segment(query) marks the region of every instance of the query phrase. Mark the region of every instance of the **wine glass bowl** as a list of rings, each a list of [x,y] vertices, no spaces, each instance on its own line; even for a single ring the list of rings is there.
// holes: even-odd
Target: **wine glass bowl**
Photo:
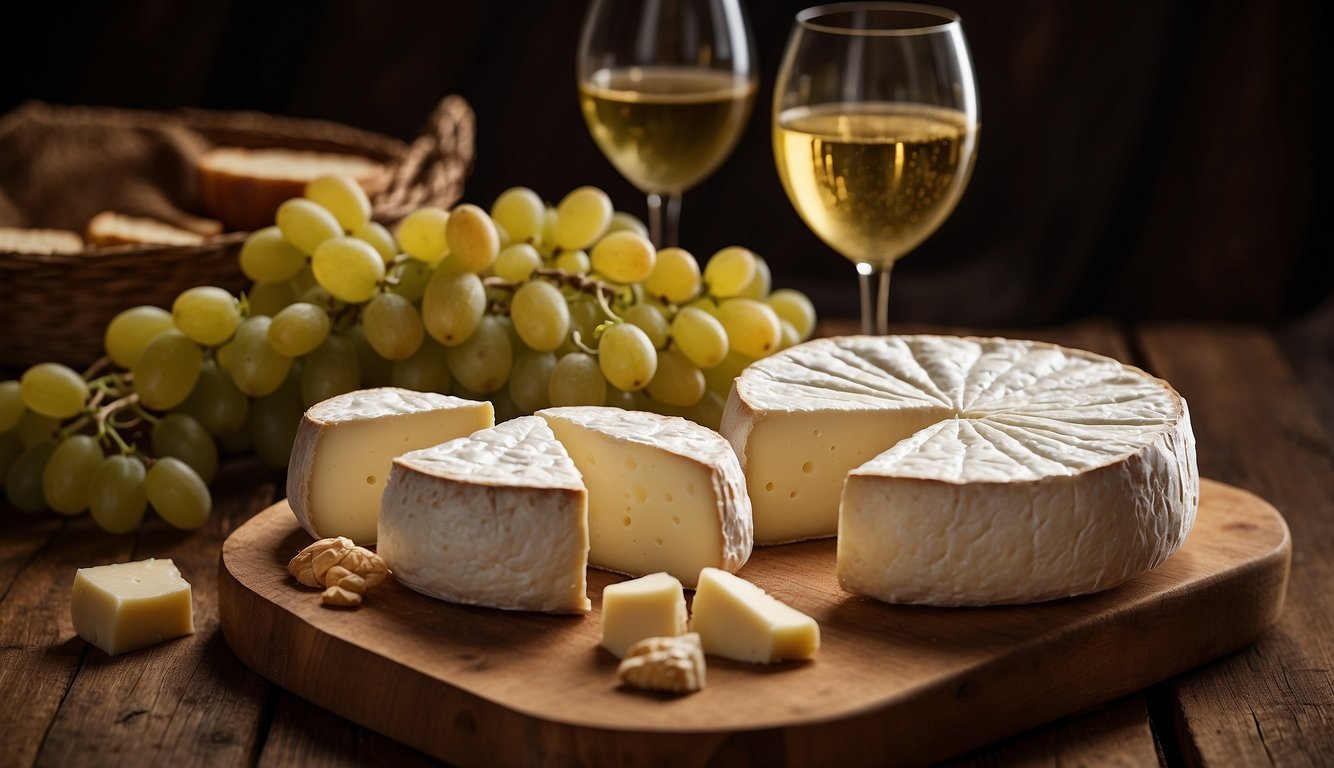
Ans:
[[[751,113],[757,83],[749,29],[739,0],[661,0],[657,3],[622,0],[594,0],[586,17],[579,48],[578,75],[581,109],[596,145],[623,176],[648,196],[651,232],[656,245],[675,245],[680,196],[713,173],[733,150]],[[663,198],[668,198],[664,217]]]
[[[856,265],[861,284],[863,333],[886,333],[889,276],[892,265],[933,233],[952,212],[968,182],[975,159],[980,127],[975,80],[960,20],[955,13],[935,7],[895,3],[862,2],[810,8],[798,14],[777,81],[773,109],[773,139],[776,167],[790,201],[808,227],[824,242]],[[879,278],[878,294],[872,301],[872,283]]]

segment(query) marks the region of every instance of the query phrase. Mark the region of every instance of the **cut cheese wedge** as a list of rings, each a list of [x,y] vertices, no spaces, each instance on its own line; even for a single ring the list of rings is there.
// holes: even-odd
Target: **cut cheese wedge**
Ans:
[[[690,630],[699,634],[706,654],[752,663],[771,663],[784,660],[799,660],[812,658],[820,646],[819,626],[814,619],[774,598],[747,580],[717,569],[706,568],[700,573],[693,602]]]
[[[1030,602],[1103,590],[1158,565],[1178,548],[1190,530],[1198,504],[1199,480],[1187,403],[1166,383],[1107,357],[1031,341],[926,336],[827,338],[790,348],[750,366],[734,383],[721,427],[741,458],[753,503],[757,542],[776,543],[838,534],[838,576],[845,590],[894,602],[960,606]]]
[[[718,433],[682,418],[608,407],[558,407],[540,411],[577,466],[589,491],[590,565],[634,576],[664,571],[691,588],[703,567],[714,567],[735,573],[749,558],[753,542],[751,511],[740,466],[730,446]]]
[[[585,579],[588,553],[587,498],[580,474],[543,419],[529,415],[426,449],[414,451],[395,459],[381,506],[377,550],[400,582],[416,591],[448,601],[505,609],[567,613],[589,611]]]
[[[621,659],[634,644],[647,638],[677,636],[686,633],[688,616],[682,584],[676,577],[661,572],[606,586],[602,594],[601,616],[602,622],[602,647]]]
[[[495,422],[492,404],[443,395],[391,388],[354,391],[325,400],[308,409],[301,421],[292,450],[287,483],[288,502],[301,525],[316,539],[343,535],[360,545],[375,544],[380,501],[393,458],[412,450],[423,448],[491,426]]]

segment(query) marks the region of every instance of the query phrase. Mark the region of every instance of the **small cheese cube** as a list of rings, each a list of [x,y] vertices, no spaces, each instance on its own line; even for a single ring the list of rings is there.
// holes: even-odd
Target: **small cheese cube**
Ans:
[[[111,655],[131,651],[194,632],[191,589],[171,560],[152,558],[142,561],[78,569],[71,594],[71,611],[74,628],[79,636]]]
[[[812,658],[819,647],[820,637],[818,624],[810,617],[770,596],[757,586],[728,572],[713,568],[704,568],[701,572],[693,603],[691,630],[700,634],[705,653],[744,662],[764,663]]]
[[[602,646],[618,658],[623,657],[633,644],[646,638],[684,635],[687,627],[687,612],[682,585],[678,579],[664,572],[659,572],[624,582],[608,585],[602,592]]]

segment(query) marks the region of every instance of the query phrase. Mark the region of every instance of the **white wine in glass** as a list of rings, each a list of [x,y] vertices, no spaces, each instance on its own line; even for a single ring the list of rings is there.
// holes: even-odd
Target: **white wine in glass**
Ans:
[[[889,278],[891,266],[934,232],[953,210],[969,179],[975,158],[980,126],[975,81],[959,18],[950,11],[927,6],[874,2],[840,4],[809,9],[798,14],[775,89],[773,137],[776,166],[788,197],[807,226],[828,245],[855,264],[861,282],[862,332],[886,334]]]
[[[712,174],[733,150],[751,113],[756,86],[750,35],[739,0],[660,0],[656,2],[634,2],[627,0],[594,0],[586,19],[580,45],[578,72],[581,108],[595,143],[622,175],[648,196],[651,237],[659,246],[676,244],[681,194]]]

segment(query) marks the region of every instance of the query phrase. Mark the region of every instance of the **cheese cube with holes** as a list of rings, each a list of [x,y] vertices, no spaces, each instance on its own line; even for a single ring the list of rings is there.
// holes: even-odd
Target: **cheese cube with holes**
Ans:
[[[747,580],[717,569],[707,568],[700,574],[692,608],[691,631],[699,633],[705,653],[744,662],[762,663],[813,658],[820,645],[819,627],[813,618],[781,602]]]
[[[618,658],[623,657],[632,645],[646,638],[678,636],[686,632],[688,615],[681,582],[669,574],[660,572],[605,587],[602,596],[602,646]]]
[[[590,565],[634,576],[664,571],[692,588],[702,567],[716,567],[735,573],[751,554],[753,537],[750,504],[738,461],[730,446],[718,433],[682,418],[608,407],[560,407],[538,411],[564,445],[582,475],[589,494]]]
[[[578,471],[543,419],[527,415],[430,448],[414,451],[395,459],[381,507],[378,532],[378,551],[398,581],[418,592],[452,602],[515,610],[579,614],[590,609],[585,580],[588,554],[587,497]]]
[[[74,629],[80,637],[111,655],[132,651],[194,632],[191,586],[182,577],[171,559],[149,559],[142,561],[77,569],[71,595],[71,615]]]
[[[743,461],[754,506],[757,541],[775,543],[838,534],[837,574],[845,590],[887,601],[936,605],[985,605],[1032,602],[1104,590],[1159,565],[1181,545],[1191,529],[1200,497],[1195,445],[1186,402],[1165,382],[1108,357],[1039,342],[923,335],[823,339],[789,348],[750,366],[734,383],[721,426]]]
[[[316,539],[345,536],[360,545],[375,544],[381,498],[393,459],[407,452],[466,435],[495,424],[492,404],[449,396],[392,388],[378,388],[351,392],[325,400],[307,410],[299,426],[291,454],[287,484],[288,502],[301,525]]]

